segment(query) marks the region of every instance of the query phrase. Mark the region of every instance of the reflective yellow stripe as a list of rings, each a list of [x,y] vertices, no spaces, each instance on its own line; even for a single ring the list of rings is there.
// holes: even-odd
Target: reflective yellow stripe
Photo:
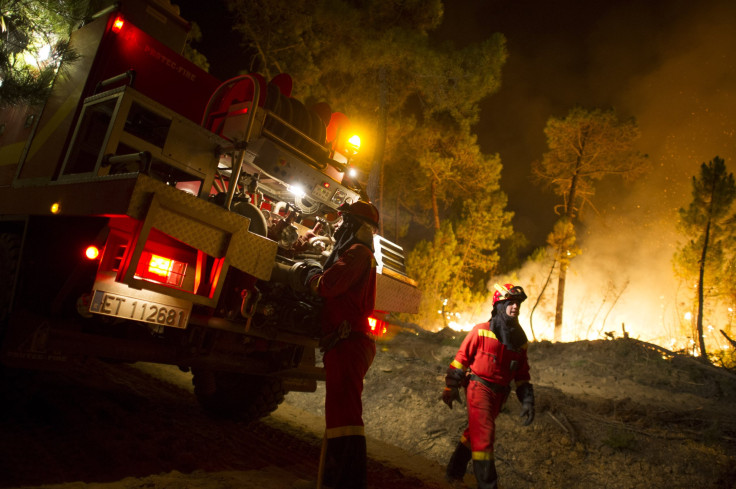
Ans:
[[[480,452],[473,451],[472,454],[472,459],[475,460],[494,460],[494,456],[493,452]]]
[[[465,370],[468,368],[461,363],[456,360],[453,360],[450,365],[450,366],[458,369]]]
[[[478,335],[482,337],[488,337],[496,339],[498,338],[496,336],[492,331],[484,329],[479,329],[478,331]]]
[[[326,430],[326,436],[329,440],[329,438],[335,438],[345,436],[365,436],[364,426],[341,426],[343,427],[330,428]]]

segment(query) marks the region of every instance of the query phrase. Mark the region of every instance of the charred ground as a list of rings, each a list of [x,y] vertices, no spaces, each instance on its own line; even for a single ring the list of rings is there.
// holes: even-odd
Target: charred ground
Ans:
[[[34,487],[74,489],[105,488],[287,488],[294,479],[314,476],[319,455],[323,385],[314,393],[291,393],[273,416],[251,425],[211,420],[202,414],[192,394],[188,375],[169,367],[88,362],[64,373],[3,371],[0,387],[0,487]],[[736,377],[729,372],[629,339],[558,344],[533,342],[529,351],[537,402],[537,417],[530,427],[522,427],[518,418],[519,404],[512,395],[498,421],[496,459],[503,487],[532,488],[736,488]],[[367,377],[364,396],[365,418],[371,454],[369,488],[440,488],[441,471],[466,422],[464,408],[449,409],[439,400],[446,368],[463,335],[448,331],[436,334],[405,332],[379,343],[379,353]],[[471,473],[465,479],[474,488]]]

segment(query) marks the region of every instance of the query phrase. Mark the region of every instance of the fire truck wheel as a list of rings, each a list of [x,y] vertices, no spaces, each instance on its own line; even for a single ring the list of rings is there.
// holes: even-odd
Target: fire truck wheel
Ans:
[[[284,400],[285,393],[280,379],[272,377],[259,376],[228,372],[214,371],[207,369],[192,369],[194,390],[195,395],[199,403],[207,414],[213,417],[249,422],[265,417],[277,409],[278,405]]]
[[[15,281],[20,253],[21,240],[20,236],[14,233],[2,233],[0,236],[0,277],[3,277],[0,281],[0,338],[2,335],[2,326],[7,319],[12,298],[12,292]]]

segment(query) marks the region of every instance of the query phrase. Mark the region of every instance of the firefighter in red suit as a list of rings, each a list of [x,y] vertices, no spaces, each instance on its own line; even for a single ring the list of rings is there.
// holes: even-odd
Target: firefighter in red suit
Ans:
[[[366,489],[367,454],[362,409],[363,380],[375,357],[376,345],[370,330],[368,319],[374,308],[376,284],[376,264],[373,253],[373,235],[377,231],[379,216],[377,209],[370,203],[358,201],[340,208],[343,220],[335,234],[335,245],[321,272],[308,278],[309,288],[324,300],[321,316],[322,338],[320,342],[326,376],[325,416],[326,420],[326,453],[324,463],[323,488],[348,489]]]
[[[527,351],[527,338],[518,321],[520,305],[527,297],[522,287],[511,284],[497,285],[494,295],[492,316],[489,321],[474,326],[463,341],[446,374],[446,385],[441,399],[451,408],[454,400],[460,401],[459,388],[467,384],[468,426],[449,461],[446,474],[448,481],[460,487],[469,461],[473,460],[473,469],[479,489],[496,489],[498,484],[494,458],[495,420],[507,399],[513,381],[517,397],[522,404],[521,413],[524,425],[529,425],[534,417],[534,394],[530,379]]]

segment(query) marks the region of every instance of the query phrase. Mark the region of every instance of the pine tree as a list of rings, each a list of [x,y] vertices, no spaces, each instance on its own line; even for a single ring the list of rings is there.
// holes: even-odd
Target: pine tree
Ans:
[[[550,118],[545,128],[548,150],[541,161],[535,162],[532,168],[533,174],[538,181],[551,187],[556,194],[563,198],[563,202],[555,209],[563,218],[566,239],[561,240],[553,236],[552,240],[564,243],[575,240],[575,230],[573,226],[586,205],[590,205],[595,191],[595,183],[608,176],[631,178],[641,173],[644,168],[645,157],[638,152],[634,145],[640,134],[635,120],[620,121],[613,110],[587,110],[576,106],[562,119],[554,117]],[[571,259],[567,245],[556,249],[556,260],[560,265],[559,269],[554,334],[555,340],[561,340],[565,290],[567,271]]]
[[[692,179],[692,200],[688,207],[679,209],[680,220],[678,224],[681,232],[690,239],[679,249],[674,258],[675,272],[682,278],[691,280],[697,276],[697,308],[696,331],[701,359],[708,361],[703,328],[704,303],[706,294],[710,296],[718,293],[718,287],[729,286],[729,278],[733,272],[730,268],[733,257],[733,249],[727,243],[733,244],[733,225],[735,221],[732,206],[736,196],[736,185],[733,174],[727,172],[724,160],[716,156],[713,160],[701,164],[700,174]],[[710,279],[706,283],[706,276]]]
[[[34,105],[42,102],[47,98],[53,80],[61,66],[67,65],[78,59],[78,54],[69,47],[69,39],[72,31],[84,16],[87,1],[82,0],[0,0],[0,107],[22,104]]]

